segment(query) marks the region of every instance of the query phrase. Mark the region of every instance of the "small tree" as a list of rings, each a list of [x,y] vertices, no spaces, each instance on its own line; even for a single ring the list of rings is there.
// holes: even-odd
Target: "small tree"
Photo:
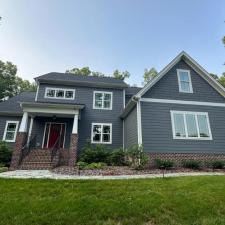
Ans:
[[[127,71],[120,72],[117,68],[113,73],[113,77],[117,79],[125,80],[125,79],[130,77],[130,73]]]
[[[11,160],[11,156],[12,152],[10,148],[9,147],[6,142],[2,141],[0,141],[0,164],[3,164],[5,166],[9,166]]]
[[[145,85],[146,84],[152,79],[157,76],[158,72],[157,71],[153,66],[152,68],[148,70],[149,69],[145,69],[144,71],[144,75],[143,76],[144,80],[143,84]]]

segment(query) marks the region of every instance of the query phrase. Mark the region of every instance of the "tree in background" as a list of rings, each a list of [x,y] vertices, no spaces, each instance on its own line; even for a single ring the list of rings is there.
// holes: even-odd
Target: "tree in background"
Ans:
[[[113,77],[117,79],[125,80],[125,79],[130,77],[130,73],[127,71],[119,71],[117,68],[113,73]]]
[[[32,83],[32,84],[28,81],[21,78],[17,76],[17,66],[13,64],[10,62],[4,62],[0,60],[0,100],[5,98],[6,97],[11,97],[23,91],[32,91],[36,90],[36,84]]]
[[[66,73],[70,73],[75,75],[90,76],[103,77],[107,77],[106,75],[100,72],[94,71],[92,71],[88,68],[90,67],[85,67],[81,68],[75,68],[68,70],[66,70]],[[128,71],[120,72],[117,68],[113,73],[112,77],[114,77],[114,78],[123,80],[130,77],[130,73]]]
[[[148,70],[149,69],[145,69],[144,71],[144,75],[143,76],[144,80],[143,85],[147,84],[152,78],[156,77],[158,73],[156,69],[153,67],[152,68]]]

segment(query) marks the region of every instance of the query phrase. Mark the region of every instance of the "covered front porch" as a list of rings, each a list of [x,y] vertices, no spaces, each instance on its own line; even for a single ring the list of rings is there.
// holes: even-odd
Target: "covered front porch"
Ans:
[[[17,134],[15,146],[13,152],[10,169],[12,170],[20,168],[23,169],[43,169],[55,167],[59,165],[63,165],[74,166],[77,158],[78,130],[78,124],[80,112],[84,107],[83,105],[60,104],[54,103],[35,103],[23,102],[20,104],[23,111],[23,114],[18,133]]]

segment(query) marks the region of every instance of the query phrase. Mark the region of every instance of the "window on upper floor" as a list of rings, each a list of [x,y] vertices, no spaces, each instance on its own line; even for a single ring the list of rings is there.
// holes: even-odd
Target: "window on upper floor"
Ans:
[[[17,132],[19,123],[19,121],[6,121],[5,132],[4,130],[3,140],[7,142],[15,142]]]
[[[45,98],[62,99],[70,100],[74,100],[75,96],[75,90],[73,89],[57,88],[52,88],[46,87],[45,92]]]
[[[179,92],[188,93],[193,93],[192,84],[191,79],[190,72],[191,71],[187,70],[178,69],[177,72],[179,87]]]
[[[94,109],[104,109],[111,110],[112,108],[112,94],[113,96],[112,92],[95,91],[94,90],[93,106]]]
[[[112,125],[110,122],[109,124],[105,123],[92,123],[92,143],[109,144],[113,143],[112,142]]]
[[[210,126],[208,115],[208,113],[204,112],[195,112],[171,111],[172,128],[173,132],[173,138],[176,139],[191,139],[208,140],[212,140],[212,136]]]

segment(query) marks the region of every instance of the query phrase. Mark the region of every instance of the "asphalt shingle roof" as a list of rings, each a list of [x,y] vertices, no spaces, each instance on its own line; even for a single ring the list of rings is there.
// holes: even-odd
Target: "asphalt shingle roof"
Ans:
[[[128,96],[132,96],[138,93],[142,88],[140,87],[128,87],[126,90],[126,95]]]
[[[128,85],[122,80],[111,77],[106,77],[88,76],[76,75],[68,73],[51,72],[37,77],[35,79],[41,82],[49,81],[60,82],[64,82],[73,84],[74,83],[86,84],[88,85],[93,84],[102,85],[106,85],[114,87],[127,87]]]

